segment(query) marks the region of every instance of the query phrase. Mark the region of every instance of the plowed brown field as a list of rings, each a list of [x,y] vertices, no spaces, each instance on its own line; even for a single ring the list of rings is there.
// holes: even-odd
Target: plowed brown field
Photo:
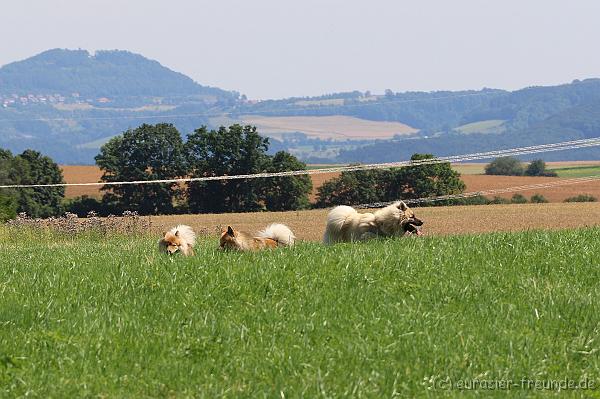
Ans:
[[[83,183],[96,182],[100,181],[102,174],[101,170],[97,166],[89,165],[62,165],[61,168],[63,173],[64,179],[67,183]],[[68,198],[72,198],[78,196],[87,195],[93,197],[98,197],[101,195],[100,190],[100,186],[76,186],[66,188],[65,196]]]
[[[524,185],[540,184],[565,180],[560,178],[548,177],[507,176],[469,175],[463,175],[462,179],[466,184],[468,192],[473,192],[494,189],[498,189]],[[541,194],[551,202],[562,202],[567,198],[581,194],[590,194],[600,199],[600,180],[588,182],[542,189],[536,189],[524,191],[519,191],[519,193],[527,197],[537,193]],[[506,198],[510,198],[515,193],[508,193],[497,195]]]

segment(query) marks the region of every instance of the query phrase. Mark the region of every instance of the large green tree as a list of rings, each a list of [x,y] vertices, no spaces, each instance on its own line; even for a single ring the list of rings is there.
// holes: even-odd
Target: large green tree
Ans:
[[[317,206],[329,206],[343,204],[351,205],[418,198],[454,194],[464,191],[465,186],[460,178],[460,174],[452,169],[450,163],[435,163],[424,165],[417,165],[387,170],[371,170],[348,172],[344,172],[338,177],[327,182],[319,188]],[[433,155],[427,154],[414,154],[410,160],[416,161],[434,159]]]
[[[267,209],[273,211],[280,211],[302,209],[308,208],[310,205],[308,197],[308,193],[312,190],[312,179],[307,175],[299,175],[297,176],[273,177],[274,178],[263,179],[263,192],[264,202]],[[267,168],[267,172],[279,172],[301,170],[306,169],[306,164],[298,160],[295,156],[283,151],[279,151],[271,158]]]
[[[125,131],[122,135],[113,138],[102,147],[99,154],[95,157],[97,165],[103,170],[102,180],[106,182],[171,179],[180,178],[186,176],[187,172],[183,141],[179,132],[172,124],[160,124],[152,125],[144,124],[137,128]],[[141,214],[149,214],[170,213],[174,212],[176,200],[181,193],[180,186],[176,183],[158,183],[154,184],[124,185],[107,185],[102,188],[105,192],[103,200],[106,204],[120,211],[127,210],[137,211]]]
[[[542,159],[538,159],[532,161],[525,170],[524,174],[527,176],[538,176],[555,177],[557,176],[556,172],[546,169],[546,163]]]
[[[522,163],[517,159],[513,157],[508,156],[506,157],[501,157],[497,158],[485,166],[485,173],[489,175],[499,175],[518,176],[522,176],[525,170]]]
[[[457,194],[463,192],[466,186],[460,178],[460,174],[454,170],[448,162],[409,166],[388,171],[384,176],[386,189],[385,196],[386,200],[401,199],[410,199],[448,195]],[[433,160],[436,158],[431,154],[415,154],[411,157],[411,161],[422,161]]]
[[[4,189],[0,189],[0,221],[3,222],[16,217],[17,209],[16,190]],[[0,148],[0,185],[9,185],[14,183],[9,177],[11,173],[13,157],[11,152]]]
[[[59,166],[50,158],[32,150],[26,150],[22,153],[13,157],[9,151],[0,150],[0,182],[5,185],[32,184],[59,184],[64,183],[62,172]],[[36,188],[2,189],[0,193],[3,215],[12,215],[13,211],[24,212],[33,217],[44,217],[55,216],[61,213],[65,187],[40,187]]]
[[[269,163],[266,153],[268,146],[268,139],[260,136],[254,127],[234,124],[228,128],[222,126],[217,130],[209,130],[205,127],[201,127],[188,136],[186,147],[191,177],[203,177],[259,173],[265,171]],[[262,209],[260,187],[254,179],[234,179],[213,181],[193,182],[188,185],[188,205],[191,212],[221,212],[250,211]]]
[[[379,170],[358,170],[360,171],[343,172],[337,177],[327,181],[318,188],[316,207],[323,207],[346,204],[351,205],[383,201],[385,197],[385,181],[383,171]]]
[[[31,216],[40,217],[44,217],[55,216],[61,213],[62,200],[64,199],[65,189],[64,185],[57,187],[49,187],[25,189],[21,190],[18,199],[18,207],[20,212],[25,212]],[[64,183],[62,172],[59,166],[49,157],[43,155],[39,152],[31,150],[26,150],[16,157],[16,162],[23,162],[22,170],[28,170],[27,174],[21,177],[19,184],[59,184]]]
[[[279,152],[272,156],[267,155],[269,140],[259,135],[255,127],[235,124],[229,127],[221,127],[216,130],[209,130],[204,126],[188,136],[186,147],[191,177],[204,177],[288,171],[305,169],[306,165],[287,152]],[[188,185],[188,205],[191,212],[243,212],[263,209],[274,210],[288,210],[308,207],[308,194],[312,188],[311,180],[306,176],[289,176],[285,177],[250,179],[237,179],[193,182]]]

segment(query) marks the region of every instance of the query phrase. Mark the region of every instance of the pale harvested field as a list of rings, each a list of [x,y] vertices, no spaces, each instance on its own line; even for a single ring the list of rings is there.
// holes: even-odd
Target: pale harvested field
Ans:
[[[313,185],[313,189],[310,195],[309,194],[309,199],[312,203],[316,201],[316,196],[318,188],[322,185],[327,181],[339,176],[339,173],[321,173],[323,174],[319,174],[311,175],[311,177]]]
[[[255,125],[260,132],[268,135],[286,132],[301,132],[311,137],[339,139],[382,139],[391,138],[395,135],[411,135],[419,130],[398,122],[390,122],[374,121],[346,116],[322,116],[300,117],[270,117],[246,115],[242,117],[244,124]]]
[[[600,161],[597,161],[594,160],[590,161],[573,161],[551,162],[546,162],[547,167],[551,169],[556,168],[579,167],[592,166],[600,166]]]
[[[461,175],[472,174],[483,174],[486,163],[459,163],[457,164],[453,164],[452,166],[454,170],[458,171]]]
[[[417,216],[425,221],[423,231],[428,235],[466,234],[537,229],[561,229],[600,225],[600,203],[579,203],[559,204],[549,204],[497,205],[415,208]],[[188,224],[201,234],[217,237],[221,228],[231,225],[235,228],[254,233],[273,222],[281,222],[287,224],[301,240],[316,241],[322,239],[328,209],[291,212],[273,212],[160,216],[151,217],[153,229],[157,234],[179,223]]]

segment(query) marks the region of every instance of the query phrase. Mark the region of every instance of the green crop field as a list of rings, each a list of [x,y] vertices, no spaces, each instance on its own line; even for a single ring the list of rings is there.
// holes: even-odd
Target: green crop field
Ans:
[[[557,168],[550,168],[555,172],[556,172],[559,177],[570,178],[584,177],[591,176],[600,176],[600,166],[580,166]]]
[[[540,384],[567,379],[599,389],[600,377],[600,228],[572,230],[395,239],[325,247],[316,243],[301,243],[295,248],[256,253],[225,253],[215,250],[216,238],[202,240],[194,258],[170,257],[155,252],[156,237],[83,234],[75,238],[57,234],[0,229],[0,397],[271,397],[416,397],[459,396],[462,384],[475,384],[481,397],[505,395],[498,390],[481,391],[483,385],[494,388],[493,381],[513,381],[509,389],[524,397],[543,392]],[[597,395],[600,391],[572,391],[575,396]]]
[[[507,121],[503,120],[484,120],[463,125],[455,128],[455,130],[465,134],[480,133],[499,133],[504,131],[505,129],[502,125]]]

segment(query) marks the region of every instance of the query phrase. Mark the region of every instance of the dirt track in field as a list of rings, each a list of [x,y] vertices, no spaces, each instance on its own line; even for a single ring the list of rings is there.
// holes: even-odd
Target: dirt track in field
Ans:
[[[450,207],[415,208],[416,215],[425,221],[423,231],[428,235],[468,234],[502,231],[518,231],[532,229],[558,229],[591,226],[600,226],[600,203],[570,203],[568,204],[549,204],[497,205]],[[157,234],[177,224],[183,223],[191,226],[202,235],[217,236],[221,228],[231,225],[235,228],[254,233],[265,227],[268,223],[279,222],[287,224],[301,240],[317,241],[321,239],[324,230],[326,217],[328,210],[309,210],[308,211],[218,214],[162,216],[151,217],[153,229]]]

